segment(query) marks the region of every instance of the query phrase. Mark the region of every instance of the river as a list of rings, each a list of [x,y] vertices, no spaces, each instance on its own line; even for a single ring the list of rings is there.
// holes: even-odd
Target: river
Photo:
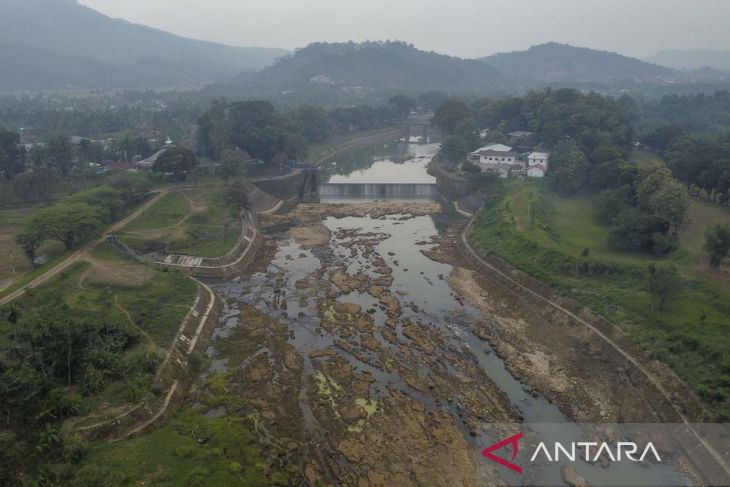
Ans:
[[[426,166],[438,149],[437,144],[404,146],[400,144],[357,151],[325,167],[321,203],[300,204],[288,213],[262,219],[266,240],[260,261],[245,275],[228,282],[212,282],[214,289],[226,299],[226,312],[217,328],[209,353],[212,363],[209,373],[227,373],[230,380],[243,381],[256,399],[254,408],[273,424],[274,435],[296,438],[294,453],[310,483],[339,480],[348,485],[364,481],[385,485],[477,485],[495,481],[494,472],[481,473],[481,434],[490,424],[527,422],[555,441],[572,441],[579,437],[579,430],[559,408],[516,378],[488,342],[493,317],[484,313],[451,286],[454,228],[437,199],[434,179],[426,173]],[[629,478],[643,485],[689,484],[670,465],[626,464],[610,469],[585,463],[575,470],[593,485],[620,485]],[[548,464],[534,471],[541,485],[563,485],[562,471]],[[225,343],[236,332],[247,346],[234,352]],[[256,378],[263,374],[258,362],[271,369],[270,384]],[[538,480],[507,475],[504,480],[516,484]]]

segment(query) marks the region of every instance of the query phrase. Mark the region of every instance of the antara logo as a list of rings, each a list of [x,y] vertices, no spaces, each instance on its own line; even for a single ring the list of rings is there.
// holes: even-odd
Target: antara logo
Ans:
[[[603,457],[614,463],[626,459],[633,462],[642,462],[648,457],[652,455],[657,462],[661,464],[661,459],[654,445],[650,442],[641,450],[635,442],[618,442],[614,449],[606,442],[601,443],[595,442],[571,442],[568,447],[561,443],[554,443],[553,448],[549,450],[544,442],[540,442],[535,449],[531,457],[530,462],[540,459],[549,462],[569,461],[574,462],[578,459],[593,463]],[[523,437],[523,433],[521,432],[496,443],[482,450],[482,456],[499,464],[515,472],[522,474],[524,469],[513,462],[519,451],[519,442]],[[507,460],[493,453],[507,446],[512,446],[511,460]]]
[[[509,469],[521,474],[523,471],[522,467],[512,463],[518,454],[519,448],[519,440],[523,438],[523,433],[521,432],[494,444],[486,448],[481,452],[483,456]],[[493,452],[501,449],[508,445],[512,445],[512,461],[508,461],[500,457],[493,454]]]

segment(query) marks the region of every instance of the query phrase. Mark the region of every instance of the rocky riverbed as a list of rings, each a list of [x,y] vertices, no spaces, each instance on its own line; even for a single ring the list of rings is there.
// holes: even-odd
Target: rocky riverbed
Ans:
[[[301,204],[285,215],[266,215],[260,219],[266,237],[258,260],[245,276],[214,286],[226,302],[226,312],[213,338],[208,383],[225,389],[227,395],[241,399],[224,413],[255,416],[261,435],[282,462],[297,466],[308,485],[475,485],[478,470],[482,485],[498,484],[497,469],[481,464],[476,440],[485,425],[525,420],[654,421],[651,404],[643,399],[640,382],[635,383],[624,364],[616,363],[585,333],[469,269],[457,256],[453,245],[465,222],[445,222],[438,203],[373,202],[331,205]]]

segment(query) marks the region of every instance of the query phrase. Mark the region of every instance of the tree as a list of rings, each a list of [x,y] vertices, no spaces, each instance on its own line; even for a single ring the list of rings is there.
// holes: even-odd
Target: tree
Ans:
[[[390,98],[389,103],[398,112],[399,118],[404,119],[410,115],[411,111],[415,109],[417,104],[416,100],[410,97],[403,95],[396,95]]]
[[[450,99],[444,102],[437,110],[433,118],[433,122],[447,135],[453,135],[457,126],[463,121],[467,119],[473,119],[472,110],[461,100]]]
[[[466,157],[467,149],[464,140],[458,136],[450,136],[443,142],[439,154],[439,158],[451,164],[455,164],[461,161]]]
[[[26,203],[38,201],[41,201],[47,204],[49,200],[52,183],[51,176],[45,168],[41,167],[32,170],[28,170],[16,176],[12,181],[13,191],[18,198]]]
[[[449,98],[445,93],[438,91],[428,91],[430,92],[423,93],[418,96],[418,102],[422,109],[429,111],[434,112]]]
[[[109,223],[116,217],[123,206],[121,192],[108,186],[98,186],[77,193],[64,199],[62,204],[85,204],[96,210],[103,222]]]
[[[723,259],[727,257],[730,252],[730,223],[725,223],[712,226],[707,229],[705,233],[705,238],[704,249],[709,255],[710,261],[710,265],[715,268],[719,267]]]
[[[33,227],[20,232],[16,236],[16,241],[21,248],[23,249],[24,253],[30,261],[33,268],[35,268],[35,261],[37,250],[45,239],[45,237],[41,229],[37,227]]]
[[[588,172],[588,162],[584,154],[576,144],[571,142],[563,142],[556,147],[551,156],[551,165],[554,167],[550,176],[552,185],[558,192],[565,193],[573,193],[582,188],[586,181]]]
[[[73,165],[73,147],[70,138],[66,136],[61,135],[51,138],[48,142],[47,147],[47,151],[52,163],[65,179],[68,175]]]
[[[226,198],[230,207],[234,210],[236,214],[240,213],[243,210],[250,208],[250,202],[248,196],[248,191],[244,183],[236,180],[226,192]]]
[[[23,172],[25,164],[19,144],[20,140],[20,135],[0,127],[0,174],[4,175],[7,179],[11,180],[18,174]]]
[[[246,151],[239,150],[225,149],[221,155],[221,162],[217,169],[217,174],[228,184],[229,179],[244,175],[246,161],[250,160],[250,156]]]
[[[301,134],[310,142],[321,142],[325,140],[329,134],[331,128],[327,112],[323,107],[306,105],[299,108],[295,114],[295,119]]]
[[[126,172],[119,172],[105,179],[106,184],[120,192],[125,207],[129,207],[140,200],[149,192],[152,187],[152,183],[145,175]]]
[[[672,175],[671,171],[661,163],[651,163],[640,168],[638,181],[635,189],[636,193],[637,205],[642,209],[665,224],[668,231],[675,235],[685,218],[689,205],[689,197],[685,188]]]
[[[157,158],[152,169],[156,172],[168,173],[173,175],[178,181],[184,181],[190,172],[199,162],[197,156],[189,149],[178,147],[168,149]]]
[[[652,305],[652,309],[654,309],[654,302],[657,302],[659,310],[663,310],[669,299],[680,292],[683,286],[683,282],[676,269],[673,264],[665,267],[659,267],[653,263],[648,266],[647,274],[648,278],[648,290],[654,299]]]
[[[67,250],[72,249],[77,243],[89,240],[100,233],[104,224],[105,211],[92,207],[85,203],[62,203],[40,210],[30,217],[26,224],[23,234],[28,235],[43,236],[44,240],[48,238],[57,240],[63,244]]]

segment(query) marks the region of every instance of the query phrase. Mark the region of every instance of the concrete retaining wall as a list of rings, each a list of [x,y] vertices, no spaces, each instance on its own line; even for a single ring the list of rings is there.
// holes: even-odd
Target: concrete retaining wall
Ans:
[[[209,343],[212,332],[222,308],[222,303],[208,286],[198,282],[198,295],[190,310],[181,323],[173,341],[156,374],[153,385],[153,391],[136,404],[105,417],[85,417],[72,424],[73,429],[88,440],[118,440],[145,433],[156,427],[160,422],[170,418],[184,402],[186,394],[199,372],[197,365],[202,362],[202,356]]]
[[[262,242],[262,238],[255,215],[251,211],[242,212],[242,230],[236,245],[229,253],[224,256],[216,258],[196,258],[192,256],[170,256],[164,261],[154,262],[155,267],[177,270],[196,277],[207,277],[228,278],[241,273],[254,259]]]

